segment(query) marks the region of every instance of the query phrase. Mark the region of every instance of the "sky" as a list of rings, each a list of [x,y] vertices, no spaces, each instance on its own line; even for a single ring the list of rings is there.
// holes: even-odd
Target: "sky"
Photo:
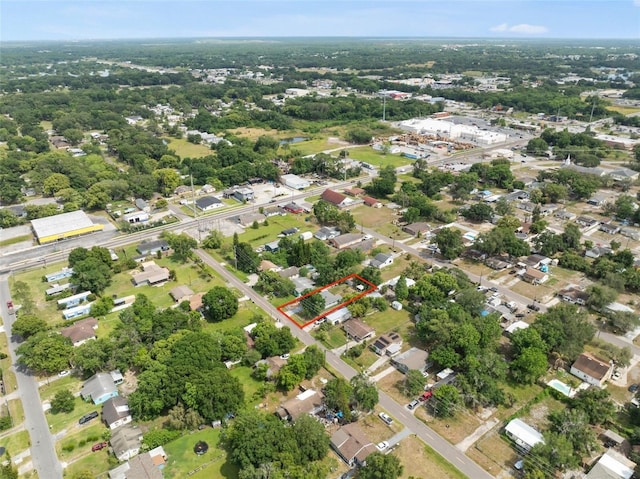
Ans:
[[[640,39],[640,0],[321,0],[289,0],[283,1],[261,0],[82,0],[68,1],[46,0],[1,0],[0,5],[0,41],[124,39],[229,37],[402,37],[523,38]]]

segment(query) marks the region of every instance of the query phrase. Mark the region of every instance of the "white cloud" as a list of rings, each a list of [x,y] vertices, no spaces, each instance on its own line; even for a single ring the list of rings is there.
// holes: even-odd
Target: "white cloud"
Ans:
[[[510,26],[506,23],[503,23],[490,28],[490,31],[495,32],[508,32],[515,33],[532,35],[539,34],[543,34],[548,32],[548,28],[544,26],[540,25],[520,24]],[[640,0],[636,0],[634,1],[640,2]]]
[[[508,30],[508,25],[507,23],[503,23],[501,24],[490,28],[490,31],[497,32],[503,32]]]

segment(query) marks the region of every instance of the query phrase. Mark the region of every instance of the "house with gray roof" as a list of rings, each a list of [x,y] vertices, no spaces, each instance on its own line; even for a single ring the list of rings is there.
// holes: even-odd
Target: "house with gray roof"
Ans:
[[[136,426],[132,426],[131,424],[127,424],[114,430],[109,441],[114,454],[119,461],[126,461],[139,454],[142,442],[142,431]]]
[[[129,423],[133,420],[129,409],[127,400],[120,396],[109,398],[103,405],[102,416],[103,422],[112,430]]]
[[[379,269],[382,269],[383,267],[390,266],[393,262],[393,256],[389,254],[379,253],[370,261],[370,265]]]
[[[112,376],[108,373],[97,373],[86,381],[83,386],[80,393],[82,398],[86,401],[91,401],[97,405],[105,403],[109,399],[119,395],[118,390],[113,380]]]

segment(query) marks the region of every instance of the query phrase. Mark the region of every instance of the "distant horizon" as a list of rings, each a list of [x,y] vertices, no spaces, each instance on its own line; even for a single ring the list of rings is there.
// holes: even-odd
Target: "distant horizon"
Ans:
[[[640,40],[640,0],[447,0],[324,0],[110,0],[4,0],[0,5],[0,41],[14,43],[19,42],[186,39],[340,38],[416,38],[425,39],[456,38],[510,40],[538,39],[557,40]]]

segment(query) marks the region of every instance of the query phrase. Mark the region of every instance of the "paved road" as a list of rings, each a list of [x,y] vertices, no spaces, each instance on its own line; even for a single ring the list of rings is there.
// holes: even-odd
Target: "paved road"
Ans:
[[[43,410],[39,394],[37,381],[31,373],[17,366],[16,361],[16,351],[18,344],[11,336],[11,330],[15,316],[8,313],[6,302],[11,299],[7,278],[3,276],[0,280],[0,308],[9,341],[9,350],[16,376],[19,395],[21,399],[25,415],[25,427],[29,432],[31,444],[31,460],[40,478],[55,479],[62,478],[62,467],[57,457],[53,440]]]
[[[488,479],[493,477],[460,451],[414,416],[383,391],[379,391],[379,404],[394,417],[446,459],[465,475],[474,479]],[[315,344],[325,350],[327,350],[307,332],[291,324],[287,319],[282,316],[274,306],[248,286],[241,281],[202,250],[196,250],[195,254],[224,278],[230,286],[235,287],[254,302],[259,307],[274,318],[278,320],[284,321],[285,326],[289,327],[293,335],[306,345]],[[339,358],[336,354],[329,351],[326,355],[326,360],[329,365],[348,380],[359,373]]]

